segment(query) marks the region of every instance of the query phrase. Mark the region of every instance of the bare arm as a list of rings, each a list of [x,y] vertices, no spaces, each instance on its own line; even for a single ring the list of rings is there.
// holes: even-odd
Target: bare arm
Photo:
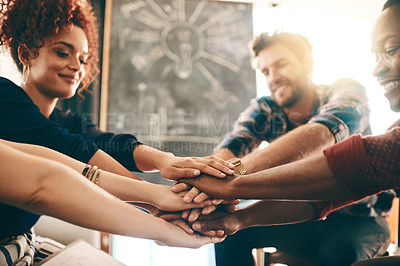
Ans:
[[[249,154],[241,159],[242,164],[248,173],[255,173],[259,171],[277,166],[295,161],[323,151],[323,149],[335,143],[335,138],[328,128],[324,125],[317,123],[312,123],[300,126],[277,139],[264,149],[255,151]],[[228,191],[219,186],[213,187],[201,186],[195,185],[196,188],[210,196],[216,195],[215,193],[209,194],[210,191],[216,188],[221,189],[220,193],[227,193]],[[228,159],[234,157],[234,154],[228,149],[221,149],[213,155],[217,157],[219,156],[224,159]],[[188,189],[186,185],[178,184],[173,187],[173,191],[177,192]],[[196,197],[196,191],[192,189],[188,194],[190,200]],[[238,198],[236,194],[231,198]],[[259,189],[263,187],[255,185]],[[274,198],[268,196],[265,198]],[[244,197],[248,199],[253,197]],[[192,184],[189,180],[188,184]]]
[[[82,163],[67,156],[63,154],[41,146],[12,142],[0,139],[0,143],[3,143],[16,149],[24,152],[30,154],[57,161],[67,165],[77,171],[82,172],[85,165]],[[129,171],[118,162],[110,156],[101,150],[98,150],[93,156],[89,162],[89,164],[98,166],[102,169],[106,171],[120,175],[130,177],[137,180],[141,180],[140,178]]]
[[[216,177],[223,178],[228,174],[233,174],[233,166],[227,162],[219,158],[213,156],[203,157],[179,157],[175,156],[171,153],[164,152],[145,145],[138,145],[134,150],[133,157],[134,155],[136,166],[142,171],[150,171],[159,170],[164,178],[174,180],[185,177],[194,177],[200,175],[200,173],[205,173]]]
[[[247,175],[230,176],[222,180],[203,175],[198,178],[188,179],[183,179],[182,182],[186,182],[198,188],[213,197],[229,199],[235,198],[250,199],[279,199],[302,200],[331,200],[347,198],[351,196],[342,187],[331,171],[322,152],[298,161],[268,169],[255,173]]]
[[[271,143],[264,149],[255,151],[242,158],[241,160],[244,167],[248,172],[252,173],[266,169],[298,160],[323,151],[323,149],[335,144],[335,138],[328,128],[324,125],[317,123],[311,123],[300,126],[280,137]]]
[[[198,203],[184,203],[183,200],[184,192],[176,194],[170,191],[169,186],[154,184],[144,181],[129,178],[109,172],[103,171],[101,174],[99,182],[99,186],[112,194],[125,201],[149,203],[164,211],[174,211],[185,210],[189,208],[201,208],[205,206],[210,205],[209,201]],[[79,173],[81,173],[85,166],[85,164],[78,161],[65,155],[44,147],[35,145],[24,144],[0,140],[0,144],[4,144],[29,154],[57,161],[70,167]],[[101,162],[100,157],[104,156],[107,163],[108,159],[115,160],[100,150],[94,156],[89,163],[100,166]],[[115,161],[115,163],[119,165],[119,163]],[[121,167],[127,171],[122,165]],[[80,176],[83,180],[84,176]]]
[[[37,213],[50,215],[81,226],[110,233],[156,240],[168,245],[177,246],[198,247],[206,243],[221,242],[220,238],[208,238],[188,235],[176,226],[146,214],[124,203],[81,177],[79,173],[64,165],[57,162],[24,153],[0,142],[0,163],[2,171],[0,171],[0,201]]]
[[[235,211],[234,213],[229,213],[218,211],[205,216],[201,216],[198,221],[193,224],[193,228],[198,231],[203,232],[210,230],[224,230],[225,234],[231,234],[248,227],[295,223],[313,219],[316,215],[313,208],[310,203],[306,202],[280,201],[260,201],[243,209]]]

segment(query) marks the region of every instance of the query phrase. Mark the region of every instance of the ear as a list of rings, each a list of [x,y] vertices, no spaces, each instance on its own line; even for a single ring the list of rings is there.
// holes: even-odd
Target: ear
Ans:
[[[18,58],[21,63],[21,64],[26,65],[30,65],[31,63],[31,59],[33,58],[31,50],[25,45],[27,44],[20,44],[18,48]]]

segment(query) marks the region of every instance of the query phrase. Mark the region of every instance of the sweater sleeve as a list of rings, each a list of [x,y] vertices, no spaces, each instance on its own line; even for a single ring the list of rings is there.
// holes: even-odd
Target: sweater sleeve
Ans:
[[[78,160],[87,163],[98,149],[94,142],[90,140],[84,140],[83,137],[77,134],[73,134],[56,123],[51,121],[41,113],[39,109],[25,92],[23,89],[6,79],[0,77],[0,138],[12,141],[39,145],[47,147],[60,152]]]
[[[400,187],[400,165],[398,162],[398,158],[400,150],[400,127],[396,126],[384,134],[377,136],[371,136],[363,137],[356,135],[334,145],[324,151],[327,162],[335,177],[346,191],[352,195],[350,198],[338,201],[330,201],[316,202],[312,203],[314,209],[317,214],[316,219],[321,219],[330,213],[351,203],[362,199],[367,196],[379,193],[386,190]]]
[[[335,145],[329,148],[324,151],[328,164],[334,175],[347,191],[351,193],[356,198],[372,195],[387,189],[396,188],[400,187],[400,165],[398,161],[400,150],[400,127],[395,127],[383,134],[378,136],[370,136],[362,137],[357,135]]]
[[[97,146],[100,149],[108,154],[120,163],[126,168],[131,171],[139,171],[136,166],[133,155],[133,152],[136,146],[142,144],[134,135],[128,134],[117,134],[110,132],[105,132],[101,130],[93,123],[89,117],[83,116],[75,112],[67,111],[61,111],[60,109],[56,108],[50,117],[50,119],[60,124],[62,127],[67,129],[71,132],[77,134],[82,135],[84,139],[93,141]]]

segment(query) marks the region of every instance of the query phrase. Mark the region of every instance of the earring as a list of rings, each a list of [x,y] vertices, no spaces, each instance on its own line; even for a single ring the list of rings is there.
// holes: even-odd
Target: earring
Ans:
[[[23,84],[25,85],[27,83],[30,72],[30,66],[28,65],[29,66],[24,65],[23,68],[22,76],[23,80]]]

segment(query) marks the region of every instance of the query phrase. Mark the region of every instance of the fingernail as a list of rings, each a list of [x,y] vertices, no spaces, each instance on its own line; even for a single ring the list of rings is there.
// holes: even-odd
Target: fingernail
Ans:
[[[235,171],[231,169],[228,171],[232,174],[236,173],[235,172]]]
[[[229,163],[229,167],[232,168],[236,167],[232,164],[230,163]]]
[[[189,197],[187,196],[186,196],[182,199],[185,201],[189,201]]]
[[[201,226],[200,225],[195,223],[195,224],[192,225],[195,230],[200,230],[201,228]]]
[[[197,176],[198,174],[199,176],[201,172],[199,170],[195,170],[194,169],[193,174]]]
[[[225,177],[226,175],[226,174],[221,172],[220,175],[221,176]]]

